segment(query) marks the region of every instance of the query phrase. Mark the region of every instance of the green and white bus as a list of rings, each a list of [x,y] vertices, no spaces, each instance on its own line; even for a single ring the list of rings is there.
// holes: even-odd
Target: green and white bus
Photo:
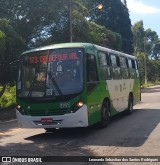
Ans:
[[[137,61],[135,56],[130,55],[89,43],[65,43],[63,44],[57,44],[34,49],[25,52],[21,55],[18,76],[16,97],[17,101],[16,115],[19,123],[22,127],[29,128],[43,128],[47,130],[58,128],[86,127],[98,123],[103,127],[106,127],[109,123],[109,118],[123,111],[128,113],[132,113],[134,105],[140,101],[141,96],[139,75]]]

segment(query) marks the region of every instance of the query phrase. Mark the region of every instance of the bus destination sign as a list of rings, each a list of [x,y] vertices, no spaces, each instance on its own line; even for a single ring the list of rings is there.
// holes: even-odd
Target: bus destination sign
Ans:
[[[29,62],[32,64],[40,63],[44,63],[58,61],[74,60],[78,60],[79,58],[77,54],[78,53],[76,53],[72,52],[74,53],[62,54],[55,54],[51,55],[47,56],[49,55],[35,56],[30,56],[29,58]]]

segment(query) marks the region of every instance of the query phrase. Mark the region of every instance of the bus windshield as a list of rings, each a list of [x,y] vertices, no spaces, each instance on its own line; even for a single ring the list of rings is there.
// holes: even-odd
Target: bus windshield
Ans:
[[[80,48],[62,48],[64,49],[59,49],[47,50],[29,53],[22,56],[20,62],[20,66],[17,85],[17,95],[20,97],[50,97],[64,95],[74,94],[79,93],[82,91],[83,85],[83,50]]]

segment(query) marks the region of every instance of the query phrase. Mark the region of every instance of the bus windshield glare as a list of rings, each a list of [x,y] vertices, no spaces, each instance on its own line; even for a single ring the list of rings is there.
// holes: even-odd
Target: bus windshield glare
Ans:
[[[82,91],[83,85],[83,50],[79,48],[66,48],[64,49],[44,50],[42,51],[34,52],[26,54],[22,56],[20,62],[21,62],[20,67],[18,78],[17,89],[17,93],[19,97],[53,97],[63,95],[67,95],[79,93]]]

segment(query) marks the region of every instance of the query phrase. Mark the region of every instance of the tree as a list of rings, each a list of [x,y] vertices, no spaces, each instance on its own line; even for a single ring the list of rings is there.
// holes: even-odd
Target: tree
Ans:
[[[0,60],[1,62],[4,58],[6,48],[5,43],[6,45],[6,36],[4,32],[2,31],[0,31]]]
[[[1,72],[0,73],[0,77],[1,83],[0,84],[3,84],[3,86],[0,92],[0,98],[2,96],[5,90],[6,85],[4,85],[4,72],[2,72],[4,69],[4,64],[2,62],[4,59],[5,52],[6,46],[5,47],[6,41],[6,37],[4,33],[5,32],[0,31],[0,68]]]
[[[127,0],[122,0],[123,4],[127,7]]]
[[[72,15],[73,37],[73,41],[84,42],[92,42],[98,44],[102,43],[102,41],[98,41],[97,36],[104,36],[104,31],[101,32],[97,27],[100,27],[100,29],[104,29],[104,27],[102,28],[98,25],[90,23],[91,22],[86,19],[88,15],[87,13],[88,11],[85,0],[72,0],[72,4],[70,4],[70,1],[62,0],[57,1],[55,0],[38,0],[40,1],[32,0],[15,0],[11,1],[7,0],[1,0],[0,5],[4,7],[4,11],[0,15],[8,19],[11,23],[11,24],[19,35],[23,40],[27,48],[31,48],[35,47],[49,44],[53,43],[66,42],[70,42],[69,29],[69,21],[70,21],[69,17],[70,5],[72,5]],[[116,32],[115,34],[109,30],[105,30],[106,34],[109,38],[103,38],[103,42],[104,40],[111,48],[117,47],[118,51],[121,46],[121,37]],[[99,34],[97,34],[95,40],[93,33],[93,31],[98,31]],[[90,29],[92,32],[90,34]],[[118,43],[120,45],[115,45]],[[109,42],[113,41],[113,43]]]
[[[68,13],[68,4],[69,2],[65,0],[58,0],[60,1],[52,0],[37,0],[39,1],[33,0],[4,0],[0,1],[0,6],[3,6],[3,10],[0,12],[0,16],[10,21],[12,26],[21,37],[27,46],[28,47],[33,47],[37,46],[36,44],[36,40],[40,41],[41,40],[45,40],[51,35],[50,30],[50,29],[55,28],[55,32],[57,27],[58,30],[59,28],[59,33],[62,29],[66,29],[64,27],[67,21],[67,25],[69,21],[65,19],[68,18],[69,11]]]
[[[156,32],[149,29],[145,30],[143,26],[143,22],[142,20],[135,23],[132,28],[134,42],[134,46],[135,54],[138,58],[140,69],[140,76],[143,83],[145,82],[146,84],[148,78],[149,81],[154,81],[158,80],[159,72],[159,63],[158,58],[159,60],[160,46],[160,41]],[[145,74],[145,77],[144,76]],[[144,80],[145,78],[145,81]]]
[[[145,76],[144,78],[145,73],[145,69],[144,62],[145,53],[140,51],[137,51],[135,55],[137,57],[138,61],[139,71],[141,84],[143,84],[145,81]],[[148,63],[148,60],[147,61]]]
[[[0,97],[2,96],[4,91],[5,91],[6,84],[12,81],[10,72],[11,70],[10,66],[11,67],[10,63],[16,60],[23,48],[23,42],[21,38],[17,34],[14,30],[13,28],[6,19],[0,19],[0,50],[1,54],[0,59],[0,86],[4,86],[3,87],[0,93]]]
[[[89,21],[86,18],[86,10],[85,3],[83,3],[79,0],[75,0],[72,4],[72,18],[73,38],[73,42],[89,42],[101,45],[110,47],[111,48],[116,48],[119,50],[121,46],[121,37],[119,34],[111,32],[111,31],[106,29],[106,28]],[[57,16],[59,12],[59,19],[54,19],[52,20],[52,24],[49,24],[45,27],[48,27],[46,32],[48,36],[46,37],[39,35],[38,34],[39,38],[36,38],[36,43],[35,41],[36,46],[39,45],[49,44],[52,43],[69,42],[69,11],[70,5],[71,4],[66,1],[65,0],[63,7],[64,8],[59,8],[62,10],[57,10],[58,13],[56,14]]]
[[[134,51],[136,54],[138,51],[143,52],[144,52],[144,39],[145,33],[143,25],[143,21],[142,20],[137,22],[132,26],[133,37]]]
[[[114,32],[116,32],[120,34],[122,39],[122,51],[126,53],[132,54],[133,52],[133,38],[131,28],[131,22],[129,16],[128,10],[126,4],[124,4],[119,0],[97,0],[90,0],[88,4],[93,6],[100,3],[103,4],[103,11],[93,10],[91,14],[90,13],[91,20],[95,21],[96,23],[106,27],[107,28]]]
[[[150,28],[145,31],[145,36],[147,44],[147,49],[146,47],[148,54],[148,56],[151,56],[149,57],[157,60],[159,59],[160,49],[160,39],[159,39],[157,34],[154,30],[153,32]]]
[[[148,80],[152,82],[154,82],[158,81],[159,83],[160,79],[160,71],[159,73],[160,67],[160,60],[150,59],[148,63]]]
[[[107,29],[103,26],[97,25],[97,24],[93,22],[89,22],[89,33],[88,31],[89,41],[96,44],[97,44],[101,46],[107,47],[113,49],[120,50],[121,48],[122,43],[121,36],[117,33],[112,32],[112,31]]]

